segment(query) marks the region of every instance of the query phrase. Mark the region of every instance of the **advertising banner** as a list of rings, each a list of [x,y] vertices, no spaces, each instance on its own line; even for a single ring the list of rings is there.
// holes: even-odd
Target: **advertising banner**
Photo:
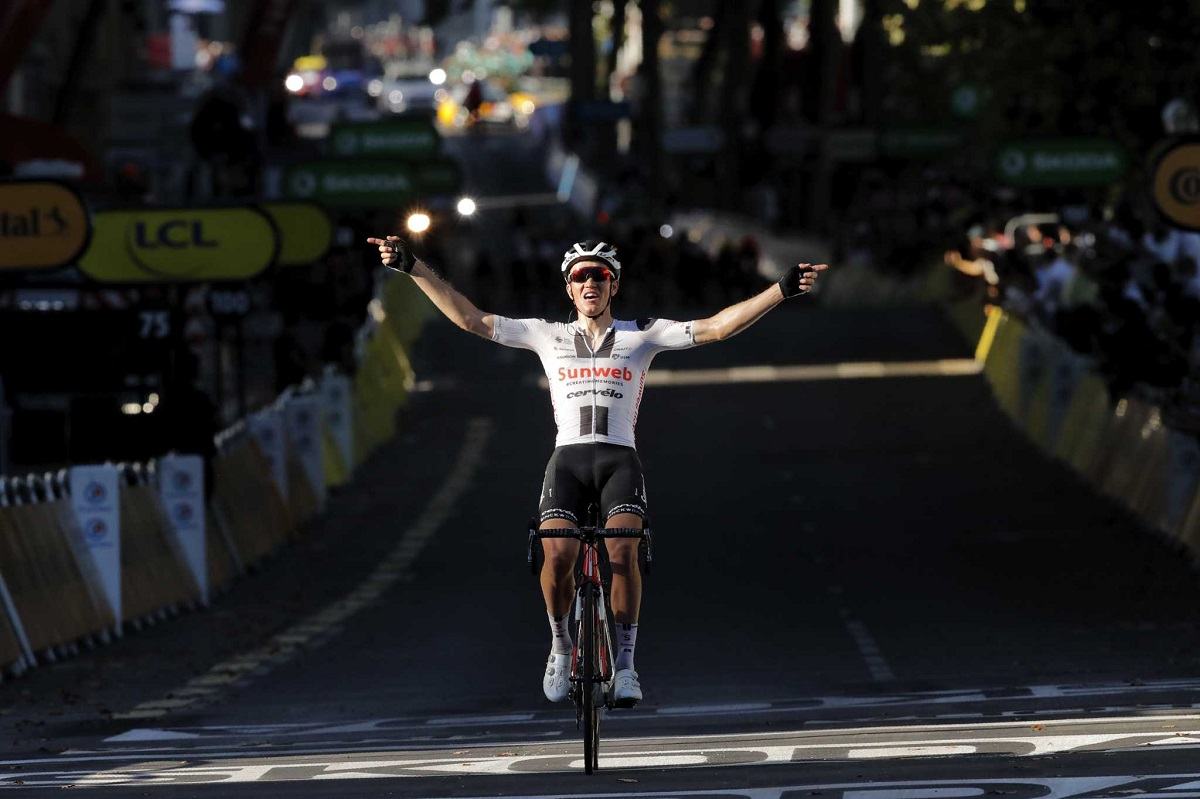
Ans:
[[[326,494],[324,467],[322,457],[321,404],[317,396],[297,396],[288,400],[284,409],[288,439],[288,445],[297,455],[318,500],[318,508],[323,507]]]
[[[330,218],[319,205],[303,202],[277,202],[264,204],[260,207],[273,221],[279,234],[280,246],[277,262],[282,266],[311,264],[324,257],[332,244],[333,228]]]
[[[239,207],[214,209],[171,209],[106,211],[95,214],[93,239],[78,266],[83,272],[97,281],[108,283],[197,282],[244,280],[261,273],[275,261],[280,246],[277,231],[267,214],[255,208]]]
[[[336,123],[331,130],[328,138],[331,155],[341,158],[382,158],[423,159],[436,155],[440,148],[440,137],[431,120],[422,118],[410,118],[375,121]]]
[[[68,186],[49,181],[0,182],[0,271],[11,269],[54,269],[72,264],[87,247],[91,233],[88,214],[80,196]]]
[[[286,170],[283,182],[283,193],[290,198],[313,201],[329,207],[371,209],[393,209],[432,195],[457,193],[462,185],[461,171],[455,161],[442,158],[415,164],[398,161],[321,161],[293,166]]]
[[[353,404],[350,380],[344,374],[325,374],[320,385],[320,393],[325,422],[347,468],[352,468],[355,461],[353,454]]]
[[[1002,182],[1015,186],[1067,187],[1108,185],[1117,181],[1123,176],[1128,164],[1125,152],[1117,143],[1101,138],[1049,138],[1014,141],[1002,146],[996,155],[995,166],[997,176]]]
[[[1175,226],[1200,232],[1200,136],[1177,141],[1158,158],[1153,173],[1152,197],[1159,212]]]
[[[119,477],[115,467],[110,465],[71,466],[69,473],[72,509],[83,538],[82,544],[90,556],[101,583],[101,588],[119,625],[122,617],[120,511]]]
[[[200,588],[202,603],[207,604],[209,600],[208,570],[207,562],[204,471],[203,458],[198,455],[169,454],[162,457],[158,463],[159,490],[161,502],[172,533],[197,584]]]
[[[268,462],[271,474],[285,502],[288,497],[285,430],[283,416],[275,409],[265,409],[248,417],[248,427],[260,450]]]

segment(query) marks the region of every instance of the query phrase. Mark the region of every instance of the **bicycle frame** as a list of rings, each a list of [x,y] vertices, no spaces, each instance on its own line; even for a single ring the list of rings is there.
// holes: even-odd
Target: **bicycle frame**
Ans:
[[[602,528],[595,524],[577,528],[538,530],[536,520],[530,520],[527,560],[534,575],[539,572],[536,554],[540,549],[541,538],[574,538],[581,543],[581,551],[578,566],[574,612],[577,623],[570,670],[571,696],[577,707],[577,726],[583,727],[585,772],[590,775],[598,766],[599,726],[600,708],[613,708],[607,687],[612,678],[614,660],[606,590],[600,563],[599,544],[604,538],[639,538],[643,570],[648,572],[653,560],[650,528]]]

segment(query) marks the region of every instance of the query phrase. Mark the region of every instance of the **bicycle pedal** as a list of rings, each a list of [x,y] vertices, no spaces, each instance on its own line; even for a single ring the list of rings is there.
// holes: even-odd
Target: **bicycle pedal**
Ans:
[[[639,700],[633,699],[626,699],[622,700],[613,700],[609,702],[608,706],[615,709],[630,709],[634,707],[638,704]]]

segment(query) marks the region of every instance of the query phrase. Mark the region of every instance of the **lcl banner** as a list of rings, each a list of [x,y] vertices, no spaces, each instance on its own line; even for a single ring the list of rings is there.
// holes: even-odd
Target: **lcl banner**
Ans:
[[[277,229],[267,214],[254,207],[213,209],[170,209],[106,211],[95,214],[93,239],[78,268],[95,280],[107,283],[243,281],[262,272],[275,261],[280,247]]]
[[[102,589],[119,627],[122,617],[120,505],[118,470],[110,464],[70,467],[69,476],[72,509],[82,534],[84,548],[90,556],[96,573],[99,577]]]
[[[280,250],[277,261],[282,266],[305,265],[314,263],[324,257],[332,243],[333,229],[330,218],[322,208],[316,204],[303,202],[270,202],[262,205],[262,210],[269,215],[277,227],[280,238]]]
[[[322,409],[318,396],[305,396],[291,397],[284,405],[284,414],[288,438],[288,445],[297,455],[317,498],[319,507],[323,507],[326,496],[325,478],[322,457]]]
[[[19,269],[40,270],[69,266],[87,247],[91,232],[87,210],[79,194],[65,185],[49,181],[0,182],[0,270]]]

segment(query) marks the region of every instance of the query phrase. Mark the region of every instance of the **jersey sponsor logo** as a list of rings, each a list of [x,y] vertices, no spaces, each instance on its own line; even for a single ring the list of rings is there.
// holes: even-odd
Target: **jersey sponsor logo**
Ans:
[[[590,395],[594,395],[602,397],[620,399],[624,397],[623,394],[612,389],[594,390],[585,390],[569,393],[565,396],[568,399],[578,398]]]
[[[634,376],[631,370],[627,367],[594,367],[569,368],[559,367],[558,372],[558,380],[563,381],[570,379],[591,378],[601,378],[620,379],[626,381],[632,381]]]

